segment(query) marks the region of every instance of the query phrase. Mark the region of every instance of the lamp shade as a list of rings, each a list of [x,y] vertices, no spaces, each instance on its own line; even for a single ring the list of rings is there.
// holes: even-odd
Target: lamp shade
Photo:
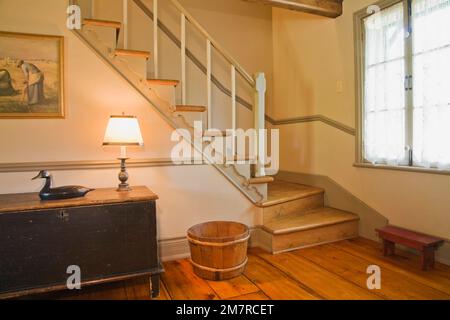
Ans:
[[[108,146],[143,146],[144,144],[138,120],[135,116],[127,116],[123,115],[121,116],[111,116],[106,130],[103,145]]]

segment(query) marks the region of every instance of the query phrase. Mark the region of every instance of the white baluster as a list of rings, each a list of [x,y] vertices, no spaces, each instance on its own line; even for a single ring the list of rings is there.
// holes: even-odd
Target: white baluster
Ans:
[[[128,49],[128,0],[123,0],[123,41],[124,49]]]
[[[235,137],[237,126],[237,120],[236,99],[236,69],[234,65],[231,65],[231,96],[232,118],[232,154],[235,155],[236,153],[236,135]]]
[[[91,20],[92,19],[96,18],[95,17],[95,1],[93,0],[91,0],[90,7]]]
[[[237,118],[236,99],[236,69],[234,65],[231,65],[231,93],[232,113],[232,125],[233,133],[237,128]]]
[[[257,160],[255,172],[255,177],[261,177],[265,176],[265,165],[266,149],[265,151],[266,143],[266,139],[264,130],[265,128],[265,101],[266,85],[266,81],[264,73],[257,73],[255,77],[255,87],[256,91],[255,95],[254,116],[254,126],[256,130],[256,134],[255,153]]]
[[[207,111],[207,128],[210,129],[212,128],[212,85],[211,81],[212,75],[211,52],[211,42],[208,38],[207,41],[207,55],[206,53],[207,59]]]
[[[182,104],[186,106],[186,16],[183,14],[181,14],[181,69],[182,93]]]
[[[159,67],[158,62],[159,64],[158,45],[158,0],[153,0],[153,13],[154,17],[153,21],[153,25],[154,49],[153,47],[154,53],[153,51],[154,57],[154,75],[155,79],[159,79]]]

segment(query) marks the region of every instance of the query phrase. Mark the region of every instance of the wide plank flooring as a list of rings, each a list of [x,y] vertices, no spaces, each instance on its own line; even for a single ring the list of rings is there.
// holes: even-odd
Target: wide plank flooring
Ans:
[[[214,282],[201,279],[195,275],[188,260],[173,261],[164,264],[166,271],[162,278],[160,300],[271,300],[309,300],[328,299],[337,300],[350,299],[379,300],[426,299],[450,300],[450,267],[442,264],[437,264],[435,270],[426,272],[421,270],[417,255],[399,251],[395,257],[383,257],[378,243],[362,238],[358,238],[277,255],[271,255],[259,249],[250,249],[248,265],[244,275],[228,281]],[[85,288],[80,293],[66,292],[55,293],[49,296],[37,296],[33,299],[129,300],[150,300],[148,279],[134,279],[132,280]],[[367,288],[367,268],[370,264],[381,267],[381,290],[371,290]]]

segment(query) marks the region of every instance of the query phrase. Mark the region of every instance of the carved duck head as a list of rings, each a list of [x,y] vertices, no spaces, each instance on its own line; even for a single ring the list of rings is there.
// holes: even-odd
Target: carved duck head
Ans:
[[[42,179],[46,179],[50,178],[50,175],[48,171],[47,170],[44,170],[40,171],[38,175],[31,180]]]

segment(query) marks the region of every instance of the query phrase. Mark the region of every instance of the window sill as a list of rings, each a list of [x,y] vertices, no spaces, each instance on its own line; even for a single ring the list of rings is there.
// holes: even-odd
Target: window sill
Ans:
[[[450,171],[430,168],[411,167],[403,166],[394,166],[378,164],[376,165],[369,163],[354,163],[354,167],[362,168],[375,169],[389,170],[400,171],[410,172],[421,173],[431,174],[446,175],[450,175]]]

